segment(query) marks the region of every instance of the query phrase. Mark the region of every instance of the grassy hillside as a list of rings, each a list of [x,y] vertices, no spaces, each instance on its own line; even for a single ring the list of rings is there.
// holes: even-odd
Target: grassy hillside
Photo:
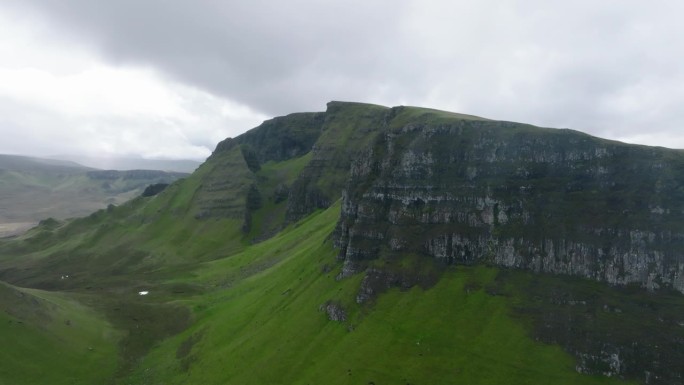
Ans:
[[[611,383],[607,379],[584,376],[574,372],[573,358],[559,348],[531,340],[527,325],[514,317],[511,300],[488,294],[484,288],[498,275],[495,268],[455,268],[446,272],[437,285],[426,290],[416,287],[404,293],[393,289],[373,303],[360,305],[354,301],[361,277],[340,281],[334,280],[339,270],[329,238],[339,215],[339,204],[317,213],[263,242],[245,247],[228,257],[193,265],[193,269],[150,271],[150,275],[126,275],[127,280],[97,280],[102,286],[89,288],[83,276],[56,277],[72,294],[20,289],[43,301],[19,307],[5,295],[0,300],[9,309],[31,315],[30,327],[17,334],[13,323],[0,327],[3,333],[17,339],[18,349],[10,351],[17,366],[0,365],[13,384],[68,383],[95,383],[94,378],[110,378],[121,384],[328,383],[502,383],[537,383],[549,378],[558,383]],[[329,303],[346,312],[345,321],[331,321],[324,308]],[[68,362],[83,362],[82,352],[89,352],[90,369],[72,372]],[[20,377],[33,363],[41,366],[41,377]],[[94,337],[70,335],[77,325],[86,325]],[[131,211],[142,205],[137,201],[124,206]],[[116,339],[120,358],[114,359],[113,343]],[[56,355],[55,366],[42,364]],[[73,301],[75,297],[89,305],[89,309]],[[142,290],[150,292],[144,297],[137,293]],[[101,316],[109,318],[109,324],[102,322]]]
[[[63,293],[48,292],[32,289],[22,289],[0,282],[0,339],[3,343],[3,348],[0,353],[0,384],[84,384],[104,383],[113,376],[119,362],[116,345],[121,333],[113,328],[102,315],[85,306],[80,302],[89,302],[88,298],[71,296]]]
[[[89,281],[78,275],[57,279],[72,291],[88,293],[83,299],[92,309],[80,307],[83,314],[93,314],[93,309],[106,316],[119,331],[119,367],[114,376],[110,365],[106,371],[78,375],[79,380],[97,375],[116,379],[116,383],[126,384],[321,383],[437,383],[530,384],[550,379],[558,383],[613,383],[609,379],[580,375],[574,371],[574,359],[558,347],[533,341],[530,324],[516,316],[514,304],[525,297],[508,298],[488,293],[487,288],[499,273],[494,268],[454,268],[446,272],[436,286],[426,289],[416,287],[404,292],[394,289],[368,304],[358,305],[355,300],[361,276],[341,281],[334,280],[339,271],[329,237],[339,215],[339,204],[317,213],[266,241],[245,247],[228,257],[193,265],[192,269],[151,271],[142,276],[126,275],[127,281],[98,279],[99,289],[85,286]],[[346,312],[345,321],[331,321],[324,308],[326,304],[333,304]],[[60,353],[60,346],[49,341],[33,344],[49,356]],[[34,352],[18,350],[12,353],[16,361],[31,361]],[[45,379],[64,378],[61,371],[48,367],[42,370]],[[32,340],[42,336],[38,329],[17,338]],[[133,202],[120,209],[135,210],[141,202]],[[110,355],[94,358],[111,363],[114,358]],[[109,330],[97,322],[92,322],[93,329]],[[12,383],[55,383],[18,380]],[[150,291],[145,297],[137,295],[141,290]]]
[[[612,346],[633,342],[636,351],[671,373],[675,384],[683,357],[677,341],[684,341],[684,300],[680,293],[647,292],[638,288],[616,288],[583,279],[542,275],[485,265],[447,266],[417,253],[396,253],[393,258],[368,262],[368,270],[340,279],[344,267],[333,244],[333,232],[340,218],[342,189],[352,160],[381,134],[388,115],[396,125],[482,118],[417,108],[388,108],[359,104],[331,103],[330,114],[297,114],[267,122],[267,133],[285,131],[276,143],[258,129],[245,137],[225,140],[197,171],[152,197],[140,197],[78,219],[45,222],[18,238],[0,241],[0,281],[9,282],[0,286],[0,335],[7,344],[0,361],[0,384],[314,384],[619,384],[625,379],[577,373],[581,360],[598,361],[598,372],[611,373]],[[272,157],[255,147],[261,143],[275,150]],[[645,382],[638,372],[629,372],[628,379]],[[584,346],[577,342],[589,339],[603,346]],[[608,356],[587,356],[597,349]],[[312,142],[314,151],[302,152]],[[659,356],[643,355],[655,351]]]
[[[550,381],[557,383],[610,383],[614,381],[580,375],[574,371],[573,359],[559,348],[536,342],[529,338],[524,326],[511,317],[510,300],[486,294],[484,290],[467,291],[465,286],[477,283],[483,288],[497,274],[494,268],[456,268],[446,273],[438,285],[427,290],[414,288],[407,292],[391,291],[369,306],[358,305],[353,301],[360,280],[335,281],[334,253],[328,239],[339,213],[339,205],[318,213],[269,240],[228,258],[212,262],[179,281],[197,283],[212,288],[207,294],[182,300],[193,312],[195,322],[190,328],[153,349],[140,366],[124,383],[139,384],[229,383],[252,384],[276,383],[289,384],[325,383],[334,384],[400,383],[481,384],[529,384]],[[347,312],[345,322],[331,321],[321,305],[336,303]]]

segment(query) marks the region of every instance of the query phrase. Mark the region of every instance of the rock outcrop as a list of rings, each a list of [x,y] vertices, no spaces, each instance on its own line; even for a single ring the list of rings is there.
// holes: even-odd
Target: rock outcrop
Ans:
[[[160,193],[166,189],[169,185],[168,183],[155,183],[157,184],[152,184],[146,187],[141,196],[146,197],[150,197],[158,195]]]
[[[272,161],[282,161],[301,156],[309,152],[321,134],[326,113],[320,112],[316,113],[296,113],[271,119],[264,122],[258,127],[243,134],[236,138],[242,146],[248,146],[253,152],[254,157],[261,163]]]
[[[319,311],[324,311],[327,315],[327,316],[330,321],[345,322],[347,319],[347,314],[341,304],[335,301],[327,301],[327,302],[319,306]]]

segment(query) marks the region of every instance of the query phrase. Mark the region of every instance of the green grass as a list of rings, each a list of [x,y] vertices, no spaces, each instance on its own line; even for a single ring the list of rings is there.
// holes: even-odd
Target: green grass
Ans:
[[[489,120],[477,116],[457,113],[427,108],[407,106],[401,106],[399,107],[395,107],[395,115],[392,121],[392,127],[399,128],[411,123],[416,124],[416,123],[445,124],[452,123],[456,120],[480,120],[484,121]]]
[[[5,284],[0,284],[0,302],[6,307],[0,314],[0,339],[4,347],[0,350],[0,384],[6,385],[25,384],[85,384],[105,383],[111,378],[118,364],[117,342],[121,335],[101,315],[83,305],[73,297],[68,295],[31,289],[18,289]]]
[[[165,341],[151,351],[134,374],[121,382],[129,384],[180,384],[191,383],[214,384],[304,384],[315,383],[338,384],[396,383],[427,384],[532,384],[550,382],[561,384],[597,384],[618,383],[614,380],[580,375],[574,371],[574,359],[557,347],[535,342],[524,325],[511,316],[510,299],[488,295],[483,289],[468,292],[465,285],[484,287],[496,277],[497,270],[492,268],[459,268],[448,271],[436,286],[428,290],[414,288],[407,292],[391,291],[381,296],[372,306],[355,304],[354,299],[361,276],[341,281],[335,281],[336,270],[324,272],[323,266],[334,264],[334,253],[327,239],[340,210],[337,205],[266,241],[228,258],[209,263],[188,280],[215,288],[211,293],[182,301],[193,309],[195,323],[184,332]],[[345,323],[330,321],[318,306],[331,300],[341,303],[350,316]]]

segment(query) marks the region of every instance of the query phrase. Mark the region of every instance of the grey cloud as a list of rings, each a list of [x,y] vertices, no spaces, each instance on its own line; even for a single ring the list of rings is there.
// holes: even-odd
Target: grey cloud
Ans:
[[[3,133],[3,139],[0,143],[0,153],[42,156],[63,155],[126,156],[151,158],[192,159],[203,159],[213,150],[218,142],[228,136],[235,136],[241,132],[230,131],[230,127],[245,127],[246,122],[253,123],[253,117],[220,116],[210,105],[195,102],[193,107],[200,111],[207,111],[207,116],[193,126],[172,117],[161,119],[155,116],[121,116],[113,115],[73,116],[0,96],[0,129]]]
[[[79,147],[75,140],[64,141],[62,134],[48,129],[61,117],[50,111],[36,109],[11,99],[0,97],[0,128],[4,134],[0,147],[0,153],[9,154],[45,155],[54,154],[59,151],[71,152]],[[35,127],[45,127],[41,130]],[[58,145],[61,150],[56,150]]]
[[[684,104],[683,88],[684,26],[677,20],[684,8],[679,1],[665,1],[655,4],[629,0],[558,2],[538,1],[342,1],[196,1],[128,0],[96,2],[85,0],[38,1],[30,0],[15,6],[40,12],[53,22],[56,31],[91,45],[112,63],[149,65],[174,78],[271,115],[307,110],[319,110],[330,99],[358,100],[392,105],[402,103],[424,105],[497,118],[586,130],[598,135],[625,139],[656,130],[660,136],[678,135],[682,115],[678,106]],[[642,93],[658,96],[642,103],[626,102],[639,99]]]
[[[198,85],[219,95],[254,106],[260,110],[272,114],[286,113],[304,106],[320,108],[321,101],[342,90],[320,86],[319,76],[334,83],[336,75],[342,77],[340,88],[350,79],[364,79],[369,83],[381,70],[377,56],[381,46],[393,38],[395,26],[391,21],[397,18],[397,7],[358,0],[341,3],[326,1],[298,1],[278,2],[260,1],[238,2],[202,1],[143,1],[129,0],[100,2],[69,0],[58,2],[32,2],[34,6],[52,19],[58,29],[67,30],[75,38],[87,41],[111,61],[121,63],[149,64],[182,81]],[[362,97],[363,91],[354,96]]]

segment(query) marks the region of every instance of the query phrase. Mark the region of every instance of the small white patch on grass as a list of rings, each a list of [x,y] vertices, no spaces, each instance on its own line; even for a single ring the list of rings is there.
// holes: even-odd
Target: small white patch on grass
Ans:
[[[139,295],[143,296],[148,295],[149,291],[139,291]]]

